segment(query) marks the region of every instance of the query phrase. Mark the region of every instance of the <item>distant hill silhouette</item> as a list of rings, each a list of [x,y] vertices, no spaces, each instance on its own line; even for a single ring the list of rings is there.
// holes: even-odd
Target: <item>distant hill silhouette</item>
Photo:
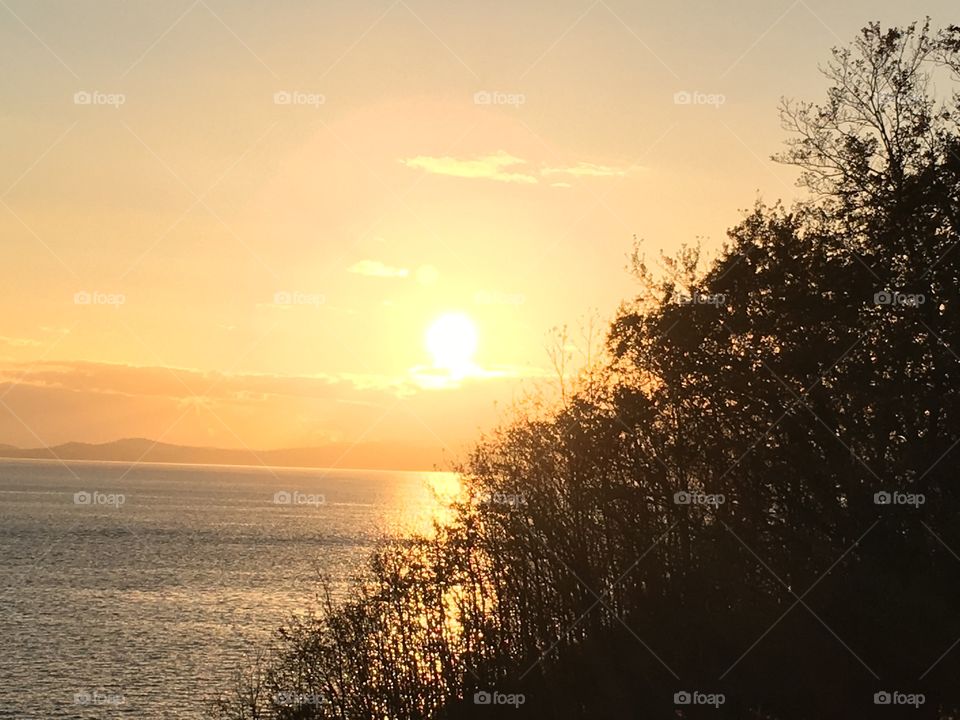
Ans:
[[[291,467],[326,467],[403,470],[431,470],[441,462],[440,453],[430,448],[392,443],[335,443],[318,447],[293,448],[261,451],[188,446],[157,442],[144,438],[127,438],[101,444],[70,442],[50,447],[20,448],[10,445],[0,444],[0,457],[12,458],[203,464]]]

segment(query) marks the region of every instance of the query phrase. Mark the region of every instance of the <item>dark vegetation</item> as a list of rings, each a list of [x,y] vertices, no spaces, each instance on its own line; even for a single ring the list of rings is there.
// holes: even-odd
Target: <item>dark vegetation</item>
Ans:
[[[785,102],[780,111],[790,138],[779,160],[799,167],[811,199],[792,207],[757,205],[730,231],[728,246],[709,264],[694,249],[664,260],[657,275],[638,252],[633,259],[642,294],[621,307],[608,333],[606,358],[589,364],[554,407],[536,406],[480,443],[461,467],[467,494],[435,538],[413,540],[380,550],[352,599],[284,630],[275,655],[250,670],[217,708],[222,718],[627,718],[710,717],[794,719],[957,716],[960,704],[960,547],[960,317],[957,313],[960,285],[960,96],[933,93],[960,73],[960,27],[937,31],[920,24],[890,31],[870,24],[823,69],[831,86],[824,105]],[[875,692],[924,693],[919,709],[874,705]],[[719,709],[674,704],[675,691],[725,694]],[[475,704],[475,692],[523,693],[523,706]]]

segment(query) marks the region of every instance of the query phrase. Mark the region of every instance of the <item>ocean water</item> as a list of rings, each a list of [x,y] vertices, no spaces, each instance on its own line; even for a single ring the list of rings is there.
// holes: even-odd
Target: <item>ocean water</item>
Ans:
[[[205,702],[228,684],[233,673],[293,613],[304,613],[316,598],[318,573],[330,575],[337,595],[344,596],[369,552],[384,538],[418,531],[427,532],[439,508],[435,491],[448,492],[456,484],[452,476],[439,473],[289,469],[0,460],[0,718],[199,718]]]

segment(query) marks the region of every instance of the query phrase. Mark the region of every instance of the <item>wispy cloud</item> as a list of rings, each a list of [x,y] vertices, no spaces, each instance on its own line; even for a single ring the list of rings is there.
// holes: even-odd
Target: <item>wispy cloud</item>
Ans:
[[[410,369],[409,376],[418,388],[429,390],[445,390],[458,388],[467,383],[475,383],[479,381],[522,379],[540,379],[552,377],[552,372],[540,368],[514,365],[500,365],[493,367],[484,368],[477,365],[472,365],[461,372],[453,373],[447,369],[428,366],[417,366]]]
[[[376,456],[396,463],[422,444],[468,443],[478,428],[497,421],[493,400],[508,403],[515,393],[521,375],[499,367],[455,383],[438,376],[427,378],[400,369],[393,373],[343,373],[296,375],[209,372],[200,369],[62,361],[8,361],[0,358],[0,394],[10,412],[0,412],[0,442],[26,447],[70,441],[99,442],[124,437],[162,438],[165,442],[250,448],[303,447],[335,441],[393,443]],[[369,462],[372,455],[351,462]]]
[[[371,373],[320,373],[308,375],[288,375],[264,373],[227,373],[187,368],[76,361],[0,362],[0,390],[13,386],[51,390],[71,394],[118,396],[133,398],[159,397],[180,402],[202,399],[207,402],[231,402],[248,403],[276,397],[375,404],[410,396],[425,388],[454,387],[448,371],[425,366],[413,367],[408,373],[395,376]],[[540,368],[507,365],[485,368],[474,366],[459,380],[470,381],[543,377],[549,374]]]
[[[104,363],[77,361],[42,361],[33,363],[19,362],[0,363],[0,388],[12,382],[17,385],[98,394],[135,397],[160,396],[179,400],[201,396],[213,400],[238,400],[279,396],[306,398],[365,399],[363,393],[378,392],[390,396],[408,395],[416,389],[404,378],[373,374],[351,373],[300,375],[284,375],[260,373],[225,373],[174,367],[140,366],[118,363]]]
[[[636,168],[632,166],[617,166],[585,162],[580,162],[570,165],[546,166],[536,170],[528,161],[500,150],[493,154],[464,159],[451,157],[418,156],[400,160],[405,166],[434,174],[464,178],[493,180],[502,182],[528,184],[538,184],[542,181],[547,182],[553,187],[571,187],[561,178],[588,178],[623,177]]]
[[[347,269],[349,272],[372,277],[391,278],[403,278],[409,276],[409,269],[391,266],[376,260],[365,259],[357,262]]]
[[[433,174],[475,179],[485,179],[510,183],[533,184],[539,182],[535,176],[517,170],[528,163],[524,160],[501,150],[493,154],[469,159],[461,159],[448,156],[439,157],[421,156],[400,160],[404,165]]]
[[[6,336],[0,336],[0,345],[5,345],[15,347],[32,347],[41,345],[38,341],[32,339]]]

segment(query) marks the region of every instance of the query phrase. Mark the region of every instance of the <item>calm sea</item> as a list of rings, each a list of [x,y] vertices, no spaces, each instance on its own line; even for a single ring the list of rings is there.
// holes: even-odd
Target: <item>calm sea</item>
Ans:
[[[342,594],[378,540],[410,531],[427,531],[437,506],[433,489],[448,490],[454,479],[440,473],[282,469],[78,462],[0,461],[0,718],[200,718],[204,701],[228,683],[233,672],[292,613],[306,612],[316,596],[318,571],[329,574]]]

